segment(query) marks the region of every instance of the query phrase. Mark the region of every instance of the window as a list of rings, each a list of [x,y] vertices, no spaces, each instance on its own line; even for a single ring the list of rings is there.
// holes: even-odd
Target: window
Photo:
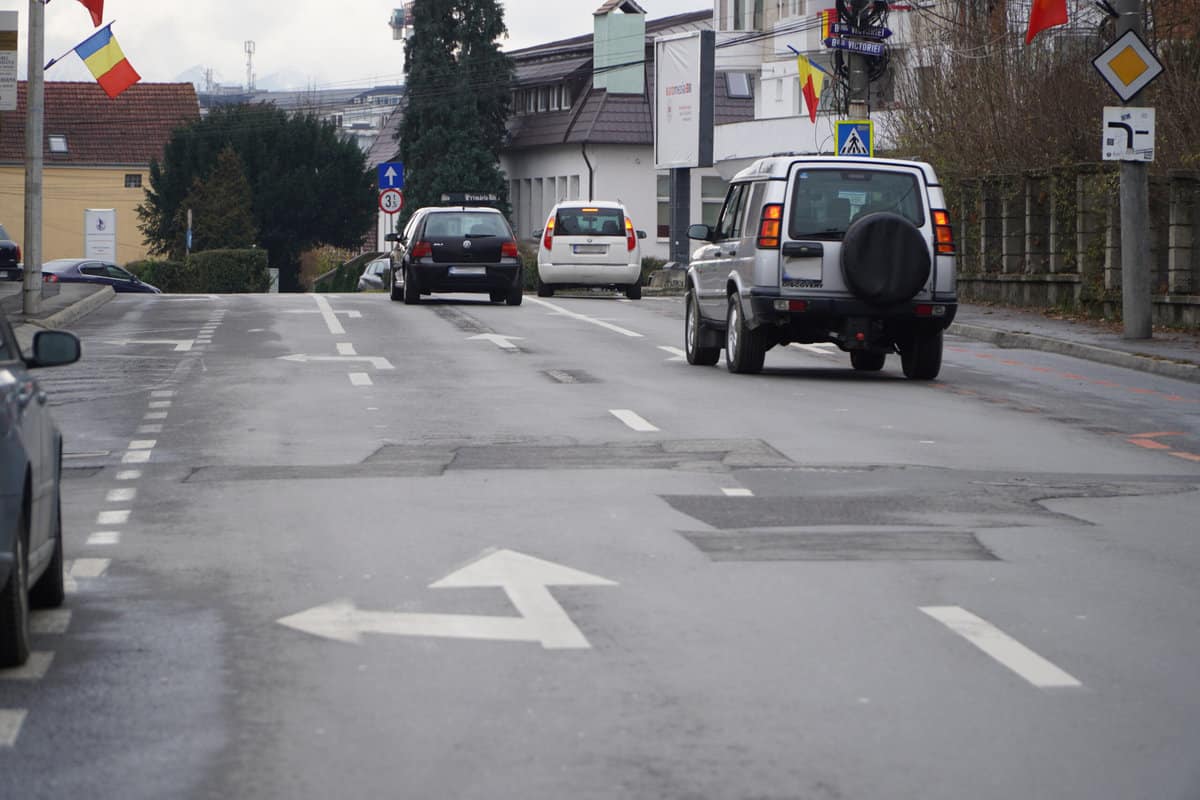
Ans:
[[[67,139],[65,135],[51,135],[48,137],[49,149],[51,153],[68,153],[68,148]]]
[[[578,207],[561,207],[557,212],[554,229],[556,234],[565,235],[580,235],[598,237],[610,236],[617,237],[625,237],[624,216],[620,208]]]
[[[738,184],[731,187],[721,212],[715,240],[726,240],[739,238],[741,234],[741,226],[746,184]]]
[[[725,73],[726,80],[727,96],[731,98],[751,98],[752,95],[750,75],[746,73],[736,72]]]
[[[670,235],[670,215],[669,194],[670,179],[668,174],[660,174],[656,176],[657,182],[657,222],[656,237],[660,239],[668,239]]]
[[[124,179],[124,188],[142,188],[142,176],[139,174],[125,174]]]
[[[728,184],[718,176],[703,176],[701,182],[702,223],[715,228],[727,189]]]

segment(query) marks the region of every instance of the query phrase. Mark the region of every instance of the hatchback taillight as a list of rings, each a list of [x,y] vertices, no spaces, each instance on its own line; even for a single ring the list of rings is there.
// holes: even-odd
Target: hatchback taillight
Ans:
[[[51,273],[42,273],[43,282],[55,283],[59,281],[58,275]]]
[[[427,257],[432,255],[432,247],[430,243],[426,241],[418,241],[413,247],[410,253],[411,257],[416,258],[420,258]]]
[[[519,258],[519,253],[517,243],[512,240],[502,242],[501,251],[501,255],[505,257]]]
[[[767,204],[762,207],[757,243],[758,249],[778,249],[780,244],[783,204]]]
[[[627,250],[631,252],[635,249],[637,242],[636,233],[634,229],[630,218],[626,217],[625,220],[625,228],[627,244]]]
[[[936,252],[940,255],[953,255],[955,251],[952,228],[949,217],[948,212],[944,210],[934,210],[932,214],[934,225]]]
[[[547,221],[543,237],[542,244],[545,249],[550,250],[552,247],[552,240],[555,224],[555,220],[552,215]]]

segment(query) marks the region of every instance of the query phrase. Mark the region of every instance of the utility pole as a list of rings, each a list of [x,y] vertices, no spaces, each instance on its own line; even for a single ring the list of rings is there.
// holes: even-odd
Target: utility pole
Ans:
[[[1148,339],[1152,337],[1152,300],[1150,280],[1152,271],[1150,246],[1148,184],[1148,165],[1144,162],[1122,160],[1119,169],[1120,184],[1119,189],[1121,244],[1121,267],[1123,339]],[[1117,0],[1116,5],[1119,16],[1116,22],[1116,36],[1120,37],[1129,30],[1141,35],[1143,14],[1142,0]],[[1128,107],[1133,98],[1122,104]]]
[[[849,72],[848,118],[852,120],[867,120],[869,116],[869,79],[865,55],[854,52],[850,52],[847,57]]]
[[[29,315],[39,313],[41,304],[42,222],[42,190],[44,109],[44,0],[29,0],[28,57],[25,133],[24,256],[23,285],[23,313]]]

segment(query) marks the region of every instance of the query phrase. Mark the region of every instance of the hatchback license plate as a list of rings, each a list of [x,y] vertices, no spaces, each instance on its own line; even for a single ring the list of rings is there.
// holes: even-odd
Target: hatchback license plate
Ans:
[[[481,276],[486,274],[486,268],[473,266],[471,267],[453,266],[449,268],[449,274],[457,276]]]
[[[607,252],[607,245],[581,244],[573,245],[573,252],[576,254],[603,254]]]
[[[8,279],[9,275],[8,271],[0,270],[0,279]]]

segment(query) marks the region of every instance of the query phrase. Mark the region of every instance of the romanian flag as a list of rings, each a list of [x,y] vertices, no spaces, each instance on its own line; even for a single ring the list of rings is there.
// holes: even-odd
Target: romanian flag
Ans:
[[[803,55],[797,55],[797,63],[800,88],[806,104],[811,122],[815,124],[818,106],[824,81],[825,75],[823,70]]]
[[[1050,27],[1066,24],[1068,21],[1067,0],[1033,0],[1031,7],[1029,23],[1025,42],[1027,46],[1039,32]]]
[[[838,18],[838,13],[836,9],[826,9],[818,13],[821,31],[820,36],[820,41],[823,42],[833,36],[831,26]]]
[[[100,26],[103,16],[103,4],[104,0],[78,0],[90,12],[94,27]]]
[[[115,98],[127,88],[141,79],[125,57],[110,29],[111,23],[77,46],[74,50],[86,64],[100,85],[110,98]]]

